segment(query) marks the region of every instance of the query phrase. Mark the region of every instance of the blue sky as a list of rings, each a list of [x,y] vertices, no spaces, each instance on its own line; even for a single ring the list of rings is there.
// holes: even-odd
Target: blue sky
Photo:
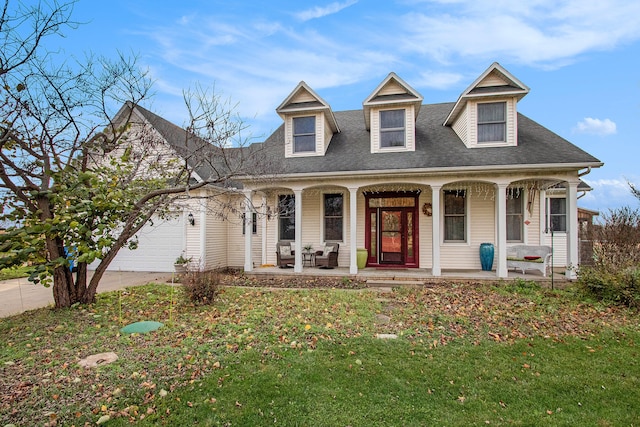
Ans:
[[[601,211],[625,205],[640,207],[640,202],[631,195],[626,180],[640,185],[640,148],[640,2],[625,0],[388,0],[244,1],[194,0],[172,1],[148,0],[78,1],[73,18],[86,23],[69,32],[59,47],[67,54],[79,56],[88,51],[114,57],[117,50],[139,54],[141,64],[149,70],[155,82],[155,97],[145,106],[181,126],[186,118],[181,92],[198,83],[238,103],[238,112],[247,120],[257,141],[262,140],[281,123],[274,110],[302,79],[337,111],[362,108],[362,102],[392,70],[424,96],[425,103],[451,102],[495,60],[532,90],[519,104],[518,110],[602,160],[606,164],[583,178],[595,189],[579,201],[580,206]]]

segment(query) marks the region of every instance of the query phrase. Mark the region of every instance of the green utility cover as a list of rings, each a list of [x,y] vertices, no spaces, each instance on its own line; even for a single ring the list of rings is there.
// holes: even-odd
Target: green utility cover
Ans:
[[[139,321],[141,322],[136,322],[128,325],[120,329],[121,332],[129,334],[136,333],[145,333],[157,330],[158,329],[163,326],[163,323],[154,321]]]

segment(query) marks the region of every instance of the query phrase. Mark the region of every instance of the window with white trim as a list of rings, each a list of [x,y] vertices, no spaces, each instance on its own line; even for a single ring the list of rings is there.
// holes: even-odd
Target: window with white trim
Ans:
[[[278,207],[279,229],[279,240],[286,241],[291,241],[295,240],[295,195],[278,195]]]
[[[343,194],[339,193],[334,194],[324,194],[324,241],[343,241]]]
[[[556,232],[566,232],[567,228],[567,223],[566,198],[562,197],[563,198],[554,197],[556,198],[547,198],[546,209],[546,231],[550,233],[551,231]]]
[[[492,103],[481,103],[477,104],[477,141],[479,144],[483,143],[502,142],[506,142],[506,102],[494,102]]]
[[[306,116],[304,117],[293,117],[293,152],[298,153],[315,152],[316,148],[316,116]]]
[[[384,110],[380,111],[380,148],[399,147],[403,147],[406,145],[405,130],[405,109],[398,109],[394,110]]]
[[[466,191],[452,190],[446,190],[444,193],[444,242],[466,242]]]
[[[524,198],[522,196],[523,194],[521,189],[514,189],[508,193],[506,204],[506,214],[507,242],[523,242],[523,202]]]

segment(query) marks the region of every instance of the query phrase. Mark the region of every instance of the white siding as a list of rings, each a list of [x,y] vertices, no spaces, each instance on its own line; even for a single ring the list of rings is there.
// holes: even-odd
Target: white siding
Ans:
[[[467,219],[468,233],[467,231],[468,242],[464,243],[443,243],[441,247],[441,267],[444,269],[480,269],[479,249],[480,243],[495,243],[495,201],[485,197],[476,195],[469,191],[468,194]],[[441,223],[445,224],[443,218]],[[444,210],[444,203],[441,204]]]
[[[405,94],[407,93],[407,89],[394,80],[390,80],[385,86],[378,91],[377,96]]]
[[[467,147],[470,145],[469,138],[469,121],[468,114],[469,104],[467,103],[458,117],[454,123],[452,127],[454,131]]]
[[[322,148],[321,150],[321,154],[324,155],[329,146],[330,143],[333,136],[333,133],[330,125],[327,118],[323,115],[322,115],[324,119],[324,137],[322,142],[321,143]]]
[[[419,268],[432,268],[432,216],[423,215],[422,206],[426,203],[432,203],[432,191],[423,191],[419,198],[418,221],[419,230],[418,228],[419,256]]]
[[[207,210],[206,239],[205,247],[206,255],[204,269],[209,270],[224,267],[228,265],[227,249],[228,245],[228,231],[226,222],[217,216],[213,207]],[[210,200],[209,205],[213,204]]]
[[[183,216],[179,214],[175,218],[165,220],[157,218],[153,218],[153,224],[147,223],[138,234],[138,247],[135,251],[124,248],[120,250],[115,258],[108,267],[108,271],[139,271],[170,272],[174,271],[174,261],[183,252],[185,226]],[[93,269],[97,268],[98,262],[94,262],[88,268]]]
[[[289,104],[303,103],[308,102],[313,102],[318,100],[310,93],[306,90],[302,89],[298,91],[298,93],[290,100]]]
[[[476,85],[476,87],[487,87],[504,86],[510,84],[503,79],[495,72],[491,72],[490,74],[486,76],[483,80]]]

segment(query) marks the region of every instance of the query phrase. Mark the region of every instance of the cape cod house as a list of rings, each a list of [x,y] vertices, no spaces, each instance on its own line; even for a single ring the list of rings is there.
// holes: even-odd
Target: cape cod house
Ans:
[[[276,244],[289,241],[294,254],[291,262],[295,272],[303,272],[303,247],[310,246],[321,250],[331,243],[339,244],[338,265],[349,269],[349,274],[358,274],[357,249],[366,249],[366,268],[422,268],[426,275],[440,276],[445,269],[480,270],[479,246],[487,241],[495,246],[494,267],[497,277],[507,277],[507,255],[510,245],[554,245],[554,265],[567,267],[567,275],[574,278],[578,259],[578,194],[589,189],[579,178],[604,163],[517,111],[518,101],[528,94],[529,88],[495,62],[452,103],[423,104],[423,96],[392,72],[362,101],[362,110],[336,111],[308,85],[301,81],[276,109],[284,123],[259,146],[280,172],[267,178],[238,177],[236,195],[227,196],[236,201],[243,221],[220,220],[202,199],[187,205],[182,218],[145,234],[136,253],[118,255],[111,268],[169,271],[176,256],[183,251],[199,268],[240,267],[247,271],[277,264]],[[140,107],[137,113],[157,128],[171,146],[176,126]],[[162,252],[160,242],[173,242],[167,253]],[[128,258],[135,258],[135,265],[127,266]]]

